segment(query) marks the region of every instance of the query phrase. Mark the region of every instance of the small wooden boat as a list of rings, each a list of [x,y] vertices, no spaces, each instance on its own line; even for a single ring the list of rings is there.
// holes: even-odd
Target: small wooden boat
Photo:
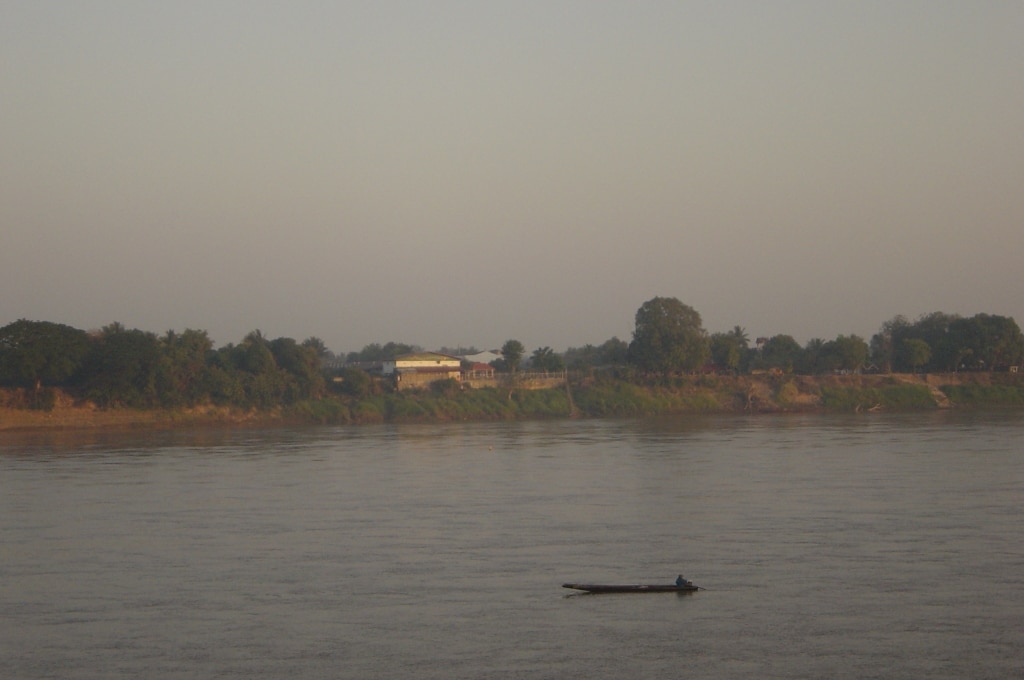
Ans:
[[[668,592],[695,592],[701,588],[688,581],[681,585],[672,584],[632,585],[610,585],[566,583],[561,587],[595,594],[602,593],[635,593]]]

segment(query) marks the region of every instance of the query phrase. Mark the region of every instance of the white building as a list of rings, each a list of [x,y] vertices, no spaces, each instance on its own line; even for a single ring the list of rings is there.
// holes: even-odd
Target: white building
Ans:
[[[383,362],[382,369],[382,375],[391,375],[396,373],[417,372],[453,372],[457,374],[460,370],[461,360],[457,357],[431,352],[420,352],[398,356],[394,359]]]

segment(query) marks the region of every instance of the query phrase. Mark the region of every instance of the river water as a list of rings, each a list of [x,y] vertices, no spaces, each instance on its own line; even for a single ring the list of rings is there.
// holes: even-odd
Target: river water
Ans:
[[[1007,413],[695,418],[104,434],[0,434],[0,677],[6,678],[596,678],[1010,678],[1024,675],[1024,412]],[[562,582],[671,582],[680,571],[706,589],[695,594],[571,595]]]

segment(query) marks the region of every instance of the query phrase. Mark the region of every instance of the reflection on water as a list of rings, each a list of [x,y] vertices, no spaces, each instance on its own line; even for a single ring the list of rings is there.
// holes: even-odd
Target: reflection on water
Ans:
[[[712,677],[1013,677],[1024,665],[1024,594],[1022,413],[936,414],[614,420],[142,433],[25,433],[0,435],[0,676],[21,678],[330,677]],[[566,597],[563,582],[669,582],[681,571],[707,589],[689,598],[670,595]]]

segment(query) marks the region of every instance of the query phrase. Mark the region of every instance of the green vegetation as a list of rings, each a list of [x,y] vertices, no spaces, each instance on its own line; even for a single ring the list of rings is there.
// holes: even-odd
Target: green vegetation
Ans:
[[[228,345],[215,351],[205,331],[187,330],[179,334],[171,330],[162,336],[112,323],[93,335],[53,323],[21,320],[0,329],[0,385],[11,387],[32,387],[38,394],[44,386],[58,386],[103,408],[178,409],[208,404],[261,409],[293,405],[303,401],[317,399],[326,395],[326,384],[317,347],[323,345],[313,338],[300,345],[290,338],[267,339],[258,331],[253,331],[238,345]],[[46,407],[48,401],[41,396],[36,402]]]
[[[716,333],[711,335],[709,341],[709,350],[713,364],[733,373],[739,372],[749,352],[749,339],[744,328],[737,326],[730,333]]]
[[[525,347],[521,342],[515,339],[510,339],[502,346],[501,351],[502,356],[500,369],[509,372],[514,372],[518,370],[523,356],[525,352]]]
[[[629,361],[644,371],[667,375],[675,372],[692,371],[700,368],[708,358],[709,352],[707,333],[702,327],[701,316],[697,311],[674,298],[655,297],[642,305],[636,313],[634,339],[629,345],[628,356]]]
[[[297,342],[290,338],[269,339],[256,329],[238,343],[216,348],[205,331],[192,329],[160,335],[115,323],[90,333],[57,323],[20,320],[0,328],[0,384],[3,407],[46,411],[76,403],[90,403],[102,409],[134,409],[174,413],[178,419],[201,418],[203,413],[247,413],[296,422],[337,423],[413,422],[582,416],[635,416],[677,413],[799,410],[812,408],[833,410],[922,409],[950,406],[1024,405],[1024,374],[1010,371],[1024,363],[1024,337],[1014,319],[982,313],[968,318],[936,312],[911,322],[900,315],[886,322],[869,343],[855,335],[838,335],[834,340],[812,339],[804,346],[785,333],[751,341],[744,327],[709,335],[698,312],[674,298],[654,297],[637,309],[632,342],[611,338],[602,344],[570,348],[562,355],[545,345],[530,353],[514,338],[503,344],[503,358],[491,363],[499,373],[568,371],[568,384],[554,389],[527,389],[525,384],[494,379],[493,386],[470,389],[459,380],[444,378],[417,389],[398,390],[395,382],[372,371],[384,361],[423,349],[407,343],[370,344],[341,358],[316,337]],[[890,373],[908,374],[897,380]]]
[[[943,386],[942,391],[953,403],[959,406],[1015,406],[1024,405],[1024,385],[985,385],[972,384],[968,385],[951,385]]]
[[[979,314],[968,318],[936,312],[921,317],[912,323],[902,316],[897,316],[884,323],[880,331],[871,340],[872,357],[883,370],[899,372],[952,372],[964,370],[1005,370],[1009,367],[1021,365],[1024,354],[1024,337],[1013,318],[987,314]]]
[[[930,409],[936,407],[936,402],[929,389],[921,385],[892,385],[873,387],[821,387],[821,406],[827,410],[852,411],[868,410],[881,408],[888,409]]]
[[[30,407],[48,410],[54,406],[53,390],[43,390],[44,386],[63,385],[72,379],[79,370],[90,348],[88,335],[83,331],[62,324],[19,320],[0,329],[0,382],[13,386],[31,388],[33,392]]]
[[[535,350],[531,356],[530,363],[531,370],[545,372],[558,372],[565,369],[565,365],[563,360],[552,348],[545,346]]]

